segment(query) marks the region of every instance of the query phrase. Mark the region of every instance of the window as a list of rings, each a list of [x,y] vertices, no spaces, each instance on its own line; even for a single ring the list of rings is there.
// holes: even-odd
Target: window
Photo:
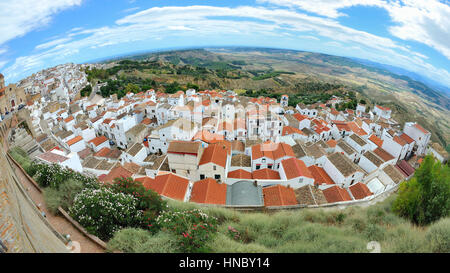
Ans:
[[[205,175],[204,174],[200,174],[200,180],[201,180],[205,179]]]
[[[213,170],[216,170],[217,169],[215,165],[213,166]]]
[[[221,176],[216,174],[214,178],[217,180],[218,180],[222,177]]]
[[[260,165],[257,165],[256,168],[256,170],[259,170],[260,169]]]

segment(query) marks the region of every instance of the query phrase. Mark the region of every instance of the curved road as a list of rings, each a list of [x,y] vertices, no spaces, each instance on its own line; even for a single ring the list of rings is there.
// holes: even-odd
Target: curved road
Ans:
[[[47,208],[42,194],[24,173],[21,168],[18,167],[15,162],[11,161],[12,162],[12,166],[17,176],[20,180],[24,187],[27,191],[30,197],[40,210],[44,212],[48,221],[55,230],[61,234],[69,234],[72,241],[77,241],[80,245],[80,253],[105,253],[104,249],[94,242],[88,238],[76,228],[65,218],[61,216],[57,215],[53,215],[49,212]],[[6,137],[3,144],[6,152],[8,150]],[[5,135],[9,135],[8,133]]]

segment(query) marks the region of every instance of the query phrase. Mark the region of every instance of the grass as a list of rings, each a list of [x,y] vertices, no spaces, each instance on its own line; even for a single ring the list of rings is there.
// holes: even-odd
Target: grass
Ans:
[[[169,206],[181,209],[200,208],[210,215],[217,217],[219,221],[219,234],[207,244],[214,252],[221,253],[232,252],[247,253],[260,252],[283,253],[368,253],[367,244],[371,241],[377,241],[381,246],[381,252],[393,253],[424,252],[450,252],[450,219],[446,218],[425,228],[416,227],[404,219],[392,214],[390,207],[396,196],[392,196],[384,201],[367,208],[351,207],[343,210],[333,209],[310,209],[283,211],[270,213],[256,212],[243,212],[215,207],[200,207],[196,204],[173,201],[169,201]],[[226,234],[229,227],[235,228],[241,234],[237,240]]]

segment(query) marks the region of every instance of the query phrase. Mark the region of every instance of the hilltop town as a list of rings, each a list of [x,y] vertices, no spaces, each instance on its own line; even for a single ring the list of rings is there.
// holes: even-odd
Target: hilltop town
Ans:
[[[102,183],[108,184],[121,177],[131,177],[165,198],[188,202],[235,207],[271,207],[326,206],[334,204],[349,204],[375,198],[396,188],[402,181],[411,177],[425,155],[431,153],[442,162],[446,162],[449,154],[437,144],[430,141],[431,133],[414,121],[406,122],[403,127],[392,118],[392,110],[382,105],[372,107],[359,103],[355,110],[336,111],[336,105],[345,101],[346,97],[334,96],[329,100],[307,105],[300,103],[294,107],[288,106],[289,96],[284,94],[279,101],[266,97],[249,98],[232,90],[200,90],[190,89],[170,94],[153,89],[137,93],[129,92],[119,100],[115,94],[105,98],[96,93],[96,87],[89,97],[80,97],[80,90],[88,84],[84,69],[90,65],[66,64],[37,73],[15,85],[6,86],[0,73],[0,109],[2,117],[21,108],[29,109],[35,137],[30,136],[30,130],[17,129],[13,145],[22,147],[33,159],[45,164],[57,164],[98,179]]]

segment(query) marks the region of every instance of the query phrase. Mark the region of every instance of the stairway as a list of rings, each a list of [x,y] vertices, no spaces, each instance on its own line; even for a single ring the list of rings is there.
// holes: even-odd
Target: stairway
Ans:
[[[11,143],[10,147],[20,147],[29,155],[31,159],[33,159],[37,156],[43,153],[43,151],[35,139],[32,138],[25,129],[21,128],[16,128],[13,132],[13,133],[11,137]]]

